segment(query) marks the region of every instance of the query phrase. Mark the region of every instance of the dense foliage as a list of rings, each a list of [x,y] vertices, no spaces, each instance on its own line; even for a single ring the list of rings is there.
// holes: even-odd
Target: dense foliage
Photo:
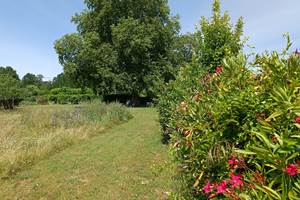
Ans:
[[[22,79],[22,85],[25,86],[32,85],[41,86],[43,83],[43,76],[41,75],[37,75],[37,76],[33,74],[29,73],[27,73],[27,75],[26,73]]]
[[[81,102],[87,101],[91,101],[94,97],[93,91],[89,90],[91,89],[83,90],[79,88],[55,88],[50,91],[49,97],[49,101],[50,101],[56,104],[78,104]]]
[[[48,96],[47,96],[50,90],[53,87],[50,81],[43,81],[44,76],[40,75],[37,75],[29,73],[28,73],[23,76],[23,77],[21,81],[22,89],[22,98],[25,103],[34,104],[36,103],[41,104],[48,104]]]
[[[299,183],[300,179],[299,175],[300,143],[299,121],[300,95],[299,91],[300,77],[300,58],[298,54],[289,56],[275,52],[257,57],[256,62],[252,65],[248,64],[245,56],[241,55],[226,59],[221,71],[217,70],[213,73],[205,73],[201,76],[192,76],[196,81],[194,86],[181,97],[186,100],[175,102],[170,106],[173,111],[168,126],[173,135],[172,140],[172,146],[174,154],[180,164],[184,181],[190,195],[198,198],[233,199],[297,199],[300,193]],[[177,83],[191,79],[190,67],[183,70]],[[251,70],[251,66],[255,66],[257,71],[255,73]],[[174,89],[173,95],[181,96]]]
[[[138,94],[153,96],[159,88],[161,84],[173,78],[178,65],[174,64],[179,62],[181,65],[184,60],[181,61],[177,60],[183,56],[182,51],[177,51],[179,45],[174,45],[174,42],[178,36],[179,25],[177,19],[170,17],[170,12],[166,0],[128,0],[122,1],[100,0],[86,0],[85,3],[87,7],[84,11],[74,16],[73,21],[77,26],[78,33],[68,34],[56,41],[55,48],[59,57],[59,62],[63,65],[65,74],[66,74],[78,83],[78,86],[91,88],[98,94],[127,94],[140,95]],[[180,57],[175,55],[180,53]],[[179,49],[182,50],[182,45]]]
[[[241,41],[241,37],[243,33],[243,21],[242,17],[237,21],[236,25],[230,24],[230,16],[226,11],[222,16],[220,9],[220,1],[214,1],[213,6],[213,15],[211,19],[207,19],[204,17],[201,18],[200,29],[196,31],[195,35],[197,44],[195,50],[200,63],[205,68],[211,70],[211,72],[215,70],[216,66],[219,66],[224,58],[230,56],[238,54],[243,46],[243,42]]]
[[[60,88],[64,87],[75,88],[76,86],[76,84],[68,77],[63,73],[58,74],[56,77],[53,78],[51,85],[52,88]]]
[[[9,76],[17,80],[20,80],[18,75],[16,71],[16,69],[15,71],[12,67],[8,66],[6,67],[0,67],[0,75],[4,75]]]
[[[170,117],[173,113],[172,106],[173,102],[182,102],[187,94],[191,94],[191,92],[199,82],[198,77],[202,76],[204,73],[213,72],[216,70],[221,70],[220,66],[224,57],[236,56],[243,47],[243,43],[241,39],[243,31],[243,22],[242,18],[239,19],[236,25],[231,24],[229,15],[226,11],[222,16],[220,8],[220,2],[216,0],[213,5],[213,18],[209,19],[202,18],[200,24],[201,24],[200,29],[195,32],[190,42],[192,50],[195,54],[188,65],[183,66],[176,78],[177,80],[162,89],[159,103],[160,111],[160,121],[163,127],[165,138],[167,140],[170,131],[169,123]],[[204,79],[203,82],[208,81]]]
[[[19,76],[15,70],[11,67],[0,67],[0,106],[6,109],[12,109],[16,106],[23,101],[24,104],[49,104],[49,102],[53,103],[62,104],[77,104],[86,101],[90,101],[95,98],[93,91],[89,89],[79,88],[74,88],[74,83],[63,73],[58,75],[51,81],[44,81],[42,75],[37,75],[29,73],[25,74],[20,81]]]
[[[253,63],[249,63],[247,57],[241,53],[237,55],[231,54],[221,54],[217,51],[211,51],[214,55],[202,50],[212,48],[219,43],[217,37],[213,37],[208,34],[202,39],[207,45],[200,42],[198,56],[195,56],[192,63],[181,69],[175,81],[169,84],[160,98],[159,108],[160,114],[160,121],[166,135],[171,135],[171,148],[180,169],[182,187],[176,195],[186,199],[295,199],[300,196],[300,142],[300,125],[300,57],[299,52],[288,54],[288,48],[280,54],[276,52],[258,55]],[[233,41],[239,46],[239,40],[225,40],[230,43],[223,46],[234,46]],[[214,1],[214,13],[219,9],[218,1]],[[219,29],[220,35],[224,29]],[[223,47],[216,47],[217,50]]]
[[[17,105],[19,104],[21,95],[21,86],[19,78],[16,72],[13,68],[9,67],[0,67],[0,107],[2,107],[5,109],[12,109]]]

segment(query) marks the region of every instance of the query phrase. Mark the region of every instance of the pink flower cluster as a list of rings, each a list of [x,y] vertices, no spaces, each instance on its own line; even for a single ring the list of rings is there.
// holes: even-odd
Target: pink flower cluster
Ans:
[[[236,169],[242,169],[243,163],[243,157],[239,160],[236,156],[232,155],[228,161],[229,167],[229,169],[231,169],[230,175],[230,179],[224,180],[223,180],[219,183],[215,183],[213,184],[209,181],[207,181],[205,186],[202,189],[203,193],[209,198],[213,198],[219,195],[224,195],[229,198],[231,194],[236,194],[237,190],[238,190],[242,189],[245,185],[245,183],[241,174],[239,173],[235,173]],[[300,174],[300,160],[298,160],[294,163],[289,164],[283,169],[284,173],[285,173],[293,177],[294,177]],[[257,183],[264,184],[265,180],[265,179],[261,173],[254,173],[252,178],[250,180]],[[255,188],[255,186],[251,183],[247,184],[246,185],[250,188]]]
[[[231,184],[233,188],[239,188],[243,186],[244,186],[244,182],[241,180],[242,176],[240,174],[236,175],[232,172],[231,171],[230,178],[231,176],[230,184]]]
[[[219,183],[212,184],[210,181],[207,181],[205,186],[203,188],[203,192],[210,197],[214,197],[221,194],[229,193],[232,189],[236,189],[237,188],[239,189],[244,186],[244,183],[240,174],[236,175],[232,172],[231,174],[230,172],[230,180],[222,180],[221,183],[217,184]],[[230,185],[230,187],[228,187],[228,182]]]
[[[209,182],[211,181],[207,181],[206,185],[203,187],[203,191],[205,194],[209,194],[213,188],[213,185]]]
[[[203,192],[206,194],[210,194],[215,188],[217,194],[221,194],[226,192],[227,186],[227,182],[228,181],[224,180],[219,184],[211,184],[210,180],[209,182],[208,180],[206,184],[203,188]]]
[[[296,116],[294,120],[296,123],[300,123],[300,116],[297,116],[297,118]]]
[[[236,156],[232,156],[228,161],[229,167],[230,169],[234,169],[238,168],[239,161]]]
[[[223,67],[221,66],[217,66],[215,72],[215,73],[219,75],[220,74],[222,73],[223,69]]]
[[[223,180],[220,184],[216,186],[217,194],[221,194],[226,192],[227,186],[227,181],[225,180]]]
[[[209,197],[210,198],[216,197],[216,196],[224,194],[225,195],[229,195],[235,192],[235,189],[241,189],[245,184],[243,180],[242,181],[242,176],[241,174],[237,174],[237,175],[233,172],[231,172],[230,175],[230,179],[226,180],[223,180],[219,183],[215,183],[213,184],[209,181],[207,181],[205,186],[203,188],[203,193]],[[232,155],[228,161],[229,166],[229,170],[230,169],[234,170],[239,168],[239,165],[240,161],[234,154],[233,157]],[[242,159],[241,162],[243,162]]]
[[[299,174],[298,166],[295,164],[289,164],[289,166],[288,164],[284,170],[284,172],[290,175],[291,176],[295,176]]]

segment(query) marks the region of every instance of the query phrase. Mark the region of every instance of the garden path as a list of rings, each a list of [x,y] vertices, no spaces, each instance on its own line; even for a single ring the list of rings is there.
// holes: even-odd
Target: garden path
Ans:
[[[145,199],[166,199],[167,195],[170,191],[172,172],[168,159],[167,147],[161,144],[161,136],[157,116],[155,109],[143,108],[135,108],[130,110],[135,117],[128,122],[112,128],[107,131],[73,146],[50,157],[23,171],[19,174],[9,180],[0,180],[0,199],[88,199],[111,200],[118,199],[122,200]]]

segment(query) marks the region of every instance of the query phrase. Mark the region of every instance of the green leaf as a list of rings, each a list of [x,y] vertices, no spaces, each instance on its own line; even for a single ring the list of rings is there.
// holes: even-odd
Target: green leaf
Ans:
[[[288,196],[290,200],[300,200],[300,197],[298,197],[294,196],[294,193],[291,191],[289,191]],[[300,194],[295,194],[297,195],[298,195]]]
[[[260,132],[252,131],[252,133],[254,133],[261,141],[265,143],[265,145],[269,147],[270,148],[274,148],[275,147],[270,141],[265,134]]]
[[[285,160],[288,161],[292,159],[297,157],[299,154],[299,152],[295,152],[297,153],[294,153]]]
[[[299,129],[300,129],[300,124],[295,123],[294,125]]]
[[[268,194],[272,194],[272,196],[276,198],[278,200],[282,199],[280,195],[274,190],[266,186],[264,186],[262,187],[270,193]]]
[[[239,198],[240,197],[244,200],[251,200],[251,197],[248,195],[244,193],[240,193],[242,194],[239,194]]]
[[[278,168],[274,165],[270,164],[264,164],[267,166],[273,168],[271,169],[276,169]]]
[[[256,155],[256,153],[251,151],[236,149],[233,151],[240,154],[251,155]]]
[[[274,119],[279,116],[283,114],[283,112],[279,111],[277,111],[275,112],[268,117],[265,121],[269,122],[273,119]]]
[[[248,148],[253,150],[252,151],[258,154],[265,155],[263,156],[267,156],[271,153],[269,151],[260,147],[252,146]]]

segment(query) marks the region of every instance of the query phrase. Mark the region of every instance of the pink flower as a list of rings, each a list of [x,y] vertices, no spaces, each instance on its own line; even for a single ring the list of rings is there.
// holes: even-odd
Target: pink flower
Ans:
[[[229,167],[230,169],[234,169],[238,167],[239,161],[235,156],[232,156],[228,161]]]
[[[296,48],[295,55],[300,56],[300,51],[299,53],[298,48],[297,50]]]
[[[229,165],[234,165],[235,163],[235,161],[232,157],[228,162]]]
[[[223,70],[222,66],[218,66],[217,68],[216,66],[216,72],[215,70],[216,74],[221,74],[221,73]]]
[[[237,188],[237,187],[245,185],[244,184],[244,182],[240,179],[242,178],[240,174],[237,175],[237,176],[232,172],[231,174],[230,172],[231,181],[230,179],[230,184],[231,184],[233,188]]]
[[[294,164],[289,164],[285,169],[284,171],[291,176],[296,176],[298,173],[298,169],[296,165]]]
[[[296,123],[300,123],[300,116],[297,116],[297,118],[296,116],[294,120]]]
[[[210,192],[212,188],[212,183],[211,185],[210,181],[207,181],[206,185],[203,187],[203,192],[206,194],[210,193]]]
[[[221,194],[225,192],[226,192],[227,187],[227,183],[226,180],[224,180],[220,183],[222,184],[217,185],[216,190],[217,188],[217,194]]]

